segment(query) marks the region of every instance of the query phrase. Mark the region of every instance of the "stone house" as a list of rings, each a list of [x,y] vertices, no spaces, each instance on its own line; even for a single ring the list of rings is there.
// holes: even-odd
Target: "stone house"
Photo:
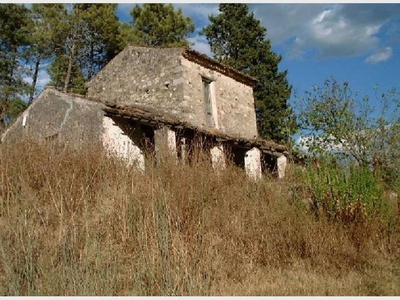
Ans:
[[[227,152],[235,163],[244,168],[251,177],[260,178],[264,168],[276,168],[279,177],[283,177],[286,163],[286,147],[258,138],[254,105],[253,88],[256,83],[255,79],[232,68],[224,65],[196,51],[186,48],[154,48],[129,46],[119,54],[86,84],[87,96],[82,96],[63,93],[52,88],[46,88],[28,108],[8,129],[2,136],[2,142],[7,142],[24,137],[32,139],[54,140],[75,145],[98,142],[109,152],[136,164],[139,169],[145,169],[145,156],[149,149],[154,151],[160,160],[163,152],[185,161],[190,155],[191,146],[200,139],[203,148],[209,152],[213,166],[224,165]]]

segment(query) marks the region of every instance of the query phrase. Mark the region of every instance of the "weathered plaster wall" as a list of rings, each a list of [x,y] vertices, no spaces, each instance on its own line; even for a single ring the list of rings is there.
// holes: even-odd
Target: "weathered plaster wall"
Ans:
[[[180,54],[183,49],[163,48],[128,47],[117,56],[95,77],[87,84],[88,88],[88,97],[91,97],[111,102],[122,104],[143,106],[173,115],[179,117],[181,114],[181,107],[178,105],[182,102],[183,91],[182,67],[180,61]]]
[[[215,102],[213,107],[216,111],[215,115],[217,127],[221,132],[232,135],[253,139],[257,134],[256,119],[254,107],[253,89],[252,88],[218,72],[210,70],[182,57],[183,75],[185,79],[183,90],[183,101],[179,104],[179,108],[184,112],[188,112],[183,116],[194,125],[203,128],[207,127],[206,122],[204,96],[202,82],[202,76],[212,80],[212,96]]]
[[[261,151],[257,148],[253,148],[246,152],[245,159],[245,169],[248,176],[253,179],[256,180],[260,179],[262,177],[261,160]]]
[[[51,88],[46,88],[31,105],[2,136],[2,141],[6,142],[25,138],[43,140],[57,140],[75,145],[90,144],[101,141],[103,112],[101,108],[101,104],[63,93]]]
[[[139,146],[142,135],[139,125],[135,127],[125,120],[121,119],[112,119],[108,117],[103,117],[103,134],[102,139],[103,145],[107,152],[115,156],[124,160],[129,164],[133,164],[139,169],[143,171],[145,170],[145,154]]]
[[[210,149],[212,164],[213,168],[218,170],[222,170],[226,168],[226,160],[223,145],[216,145]]]
[[[287,164],[287,159],[285,155],[281,155],[277,160],[278,176],[279,179],[281,179],[285,177],[285,175]]]
[[[177,149],[176,136],[176,132],[167,127],[161,127],[163,128],[156,129],[154,132],[154,137],[156,156],[158,161],[161,161],[168,158],[169,157],[171,157],[175,159],[177,158]]]
[[[15,141],[24,138],[43,140],[66,142],[73,146],[97,143],[110,153],[131,163],[136,164],[139,169],[144,170],[145,164],[143,151],[139,147],[142,136],[141,128],[123,119],[112,119],[103,115],[102,104],[63,93],[48,87],[16,121],[2,137],[2,141],[7,142]]]

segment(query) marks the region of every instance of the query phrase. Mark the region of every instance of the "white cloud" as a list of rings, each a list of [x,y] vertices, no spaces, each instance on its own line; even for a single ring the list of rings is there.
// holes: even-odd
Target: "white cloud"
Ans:
[[[208,23],[208,16],[213,15],[218,15],[219,13],[218,7],[219,5],[214,3],[212,4],[200,4],[196,3],[186,4],[177,3],[173,4],[175,8],[180,8],[182,11],[183,15],[188,16],[195,20],[202,20],[205,22],[203,23]]]
[[[307,153],[309,149],[309,145],[313,145],[314,144],[318,145],[323,149],[326,151],[334,153],[344,152],[346,151],[344,147],[348,144],[344,140],[345,144],[334,142],[335,140],[334,136],[329,136],[328,140],[331,142],[323,140],[320,138],[316,136],[299,136],[295,139],[295,143],[299,150],[300,150]]]
[[[345,18],[340,12],[340,9],[334,9],[325,10],[309,24],[309,29],[306,34],[306,38],[309,44],[313,45],[318,48],[320,57],[339,56],[348,56],[361,55],[368,49],[370,49],[378,45],[379,39],[373,35],[378,32],[381,25],[371,24],[367,26],[358,26],[350,20]]]
[[[385,61],[391,58],[393,52],[391,47],[387,47],[383,49],[382,49],[366,58],[365,62],[372,64],[374,64]]]
[[[212,57],[212,53],[208,41],[207,41],[205,36],[202,36],[198,34],[196,36],[189,38],[188,37],[189,42],[193,44],[191,47],[193,49],[197,51]]]
[[[38,74],[36,85],[37,88],[42,88],[47,84],[50,82],[50,75],[48,74],[46,69],[41,69]],[[23,78],[24,81],[30,84],[32,84],[32,82],[33,78],[31,76],[27,76]]]
[[[44,71],[39,72],[39,75],[37,83],[37,87],[38,89],[42,89],[49,83],[51,79],[50,80],[50,75],[48,74],[46,70],[42,70]]]
[[[267,35],[273,45],[281,45],[286,47],[292,57],[303,55],[311,50],[320,57],[361,56],[377,49],[383,41],[377,35],[382,32],[387,34],[389,29],[385,27],[391,20],[398,20],[400,15],[400,5],[396,4],[274,4],[254,4],[250,6],[255,15],[268,30]]]
[[[322,58],[334,57],[359,56],[366,55],[379,48],[383,41],[377,36],[382,32],[387,35],[389,31],[388,25],[391,20],[397,20],[400,15],[400,4],[279,4],[265,3],[263,4],[250,4],[249,8],[254,14],[255,18],[260,20],[262,25],[267,29],[267,35],[273,46],[282,46],[286,48],[290,57],[303,57],[307,52]],[[212,14],[218,14],[218,4],[174,4],[176,8],[181,8],[184,15],[190,16],[195,21],[198,31],[209,24],[208,16]],[[199,49],[205,45],[198,45]]]
[[[290,50],[288,54],[288,57],[291,58],[302,58],[304,51],[305,45],[305,41],[302,39],[298,37],[296,37],[293,42]]]

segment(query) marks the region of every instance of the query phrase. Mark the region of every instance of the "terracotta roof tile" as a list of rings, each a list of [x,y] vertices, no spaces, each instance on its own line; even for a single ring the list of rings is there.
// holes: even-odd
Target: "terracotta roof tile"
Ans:
[[[172,128],[189,129],[216,138],[217,140],[235,144],[251,148],[252,147],[257,147],[264,151],[274,151],[280,153],[286,152],[287,148],[283,145],[280,145],[272,141],[268,141],[260,138],[250,139],[224,134],[214,128],[209,128],[205,129],[196,127],[186,122],[181,121],[174,117],[153,110],[123,105],[119,105],[112,103],[106,103],[104,110],[108,116],[117,116],[134,120],[138,122],[150,124],[154,126],[166,125]]]

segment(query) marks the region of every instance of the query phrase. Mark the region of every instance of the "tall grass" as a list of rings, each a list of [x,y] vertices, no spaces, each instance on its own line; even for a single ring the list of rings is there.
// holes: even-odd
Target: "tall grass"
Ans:
[[[324,218],[317,219],[299,204],[302,199],[290,192],[301,181],[293,171],[284,181],[266,177],[260,182],[248,181],[243,171],[229,164],[225,171],[215,172],[200,151],[191,165],[168,161],[161,165],[149,163],[146,172],[141,172],[105,155],[100,149],[88,148],[79,152],[68,148],[53,148],[29,142],[16,145],[1,145],[0,160],[0,294],[5,295],[398,295],[400,291],[400,228],[398,219],[393,218],[390,225],[379,218],[370,218],[363,223],[351,222],[347,225]]]
[[[368,219],[380,219],[383,221],[389,221],[398,217],[399,212],[398,197],[391,197],[386,193],[388,186],[383,177],[379,176],[371,169],[367,167],[361,167],[351,163],[345,166],[336,164],[328,157],[324,158],[322,157],[316,167],[313,163],[309,163],[305,169],[298,168],[297,177],[297,185],[293,185],[294,191],[294,197],[298,199],[304,197],[304,193],[296,193],[299,188],[308,195],[309,208],[318,219],[322,214],[329,219],[333,220],[346,224],[352,224],[356,222],[364,222]],[[390,192],[394,195],[398,194],[394,191]]]

